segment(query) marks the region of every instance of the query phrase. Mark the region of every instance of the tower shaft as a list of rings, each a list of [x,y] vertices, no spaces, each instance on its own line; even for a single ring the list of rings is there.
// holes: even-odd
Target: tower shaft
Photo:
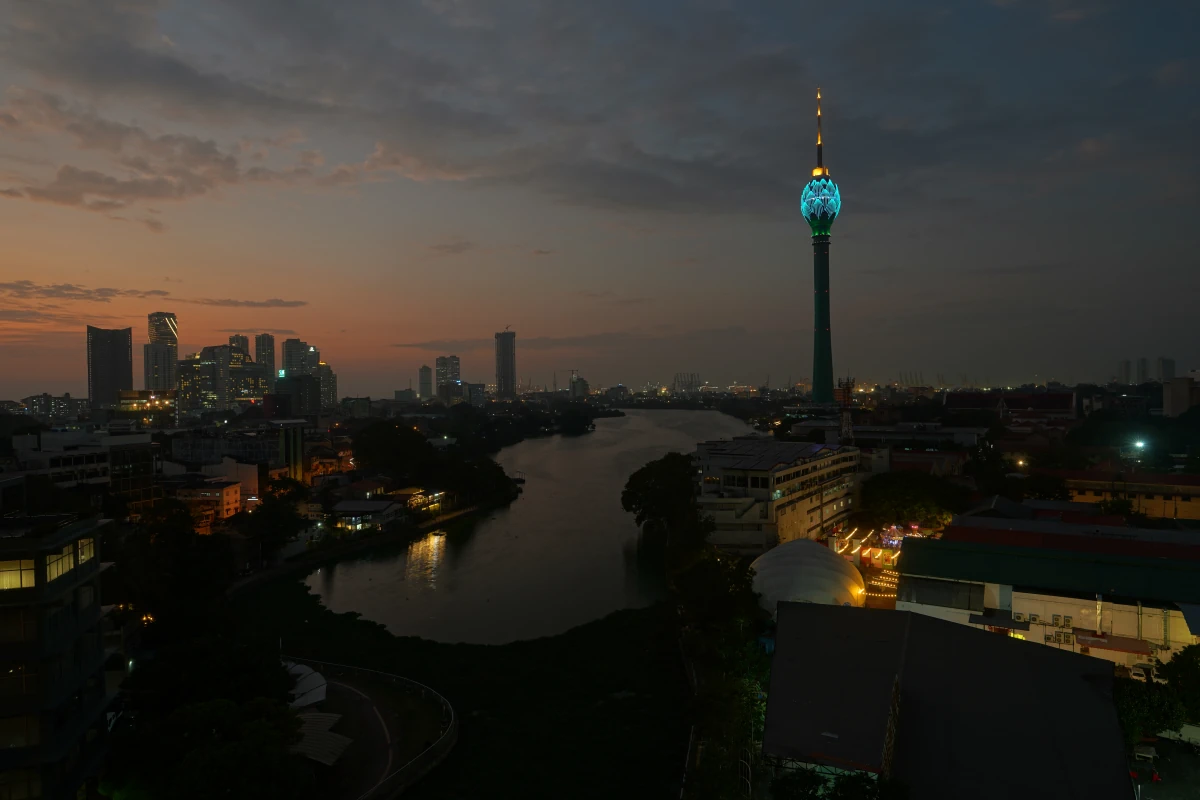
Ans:
[[[832,355],[832,347],[830,323],[830,297],[829,256],[830,236],[826,234],[819,234],[812,237],[814,252],[814,344],[812,390],[814,403],[825,404],[833,404],[835,400]]]

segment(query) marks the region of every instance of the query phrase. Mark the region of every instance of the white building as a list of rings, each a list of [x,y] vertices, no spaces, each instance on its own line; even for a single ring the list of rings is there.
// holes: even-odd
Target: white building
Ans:
[[[709,539],[719,547],[749,553],[762,552],[781,543],[798,539],[818,539],[841,528],[851,512],[859,454],[855,447],[777,441],[769,437],[749,436],[700,443],[694,456],[698,466],[700,509],[714,520],[716,529]]]
[[[1195,632],[1200,630],[1200,560],[1135,557],[1105,552],[1071,551],[947,540],[910,539],[905,542],[897,567],[900,573],[896,609],[915,612],[1104,659],[1126,666],[1168,659],[1182,647],[1198,642]]]

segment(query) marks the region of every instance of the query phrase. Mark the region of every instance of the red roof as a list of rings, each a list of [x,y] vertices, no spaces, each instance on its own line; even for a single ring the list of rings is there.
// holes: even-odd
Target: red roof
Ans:
[[[1087,481],[1091,482],[1144,485],[1200,486],[1200,475],[1129,472],[1115,472],[1103,470],[1068,470],[1036,469],[1037,473],[1061,478],[1066,481]]]
[[[1155,558],[1166,558],[1188,560],[1200,560],[1200,534],[1198,534],[1194,545],[1182,545],[1176,542],[1152,541],[1134,538],[1118,538],[1100,535],[1084,535],[1064,534],[1016,529],[1003,529],[987,527],[971,527],[967,517],[947,527],[943,532],[943,539],[954,541],[984,544]]]

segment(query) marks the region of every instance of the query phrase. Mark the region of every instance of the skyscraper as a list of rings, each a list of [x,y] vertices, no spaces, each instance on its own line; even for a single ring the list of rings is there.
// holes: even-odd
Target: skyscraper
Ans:
[[[834,397],[830,312],[829,251],[831,227],[841,210],[840,192],[823,163],[823,150],[821,128],[821,93],[817,89],[817,165],[812,171],[812,179],[802,191],[801,208],[804,219],[811,227],[814,252],[814,342],[812,399],[814,403],[833,405]]]
[[[274,391],[276,379],[275,342],[273,335],[266,333],[262,333],[255,336],[255,347],[254,358],[256,363],[264,366],[268,373],[268,382],[270,391]]]
[[[160,312],[148,314],[148,345],[144,347],[144,388],[158,391],[176,389],[176,364],[179,358],[178,347],[179,342],[177,318],[173,312]]]
[[[1118,383],[1122,385],[1130,385],[1132,381],[1131,361],[1127,359],[1119,361],[1117,375]]]
[[[460,379],[460,360],[458,356],[454,355],[436,357],[435,364],[436,388],[439,389],[443,386],[451,383]]]
[[[1175,368],[1176,367],[1174,359],[1163,357],[1158,357],[1156,361],[1156,379],[1165,385],[1176,376]]]
[[[193,356],[178,362],[179,388],[177,407],[184,412],[191,412],[232,408],[240,400],[261,399],[268,389],[266,366],[255,363],[243,350],[233,345],[207,346]]]
[[[430,399],[434,396],[433,381],[433,370],[427,365],[422,365],[419,369],[419,379],[418,383],[419,393],[419,399],[424,400]]]
[[[91,408],[113,409],[119,405],[119,391],[133,389],[132,368],[132,328],[104,329],[87,325],[87,371],[89,404]]]
[[[313,373],[319,382],[320,390],[320,401],[322,409],[332,409],[338,406],[337,376],[326,362],[320,361]]]
[[[283,360],[282,367],[284,375],[290,377],[296,375],[312,375],[320,361],[320,352],[313,346],[297,338],[285,339],[283,346]]]
[[[517,387],[515,346],[516,336],[515,331],[507,330],[495,333],[497,397],[501,399],[515,399]]]
[[[167,391],[175,389],[176,375],[177,354],[172,346],[162,343],[146,343],[143,347],[144,389],[152,391]]]
[[[1149,361],[1147,357],[1139,357],[1136,362],[1136,383],[1139,385],[1146,383],[1149,379]]]
[[[250,348],[249,337],[243,334],[233,334],[229,336],[229,344],[234,347],[240,348],[241,350],[249,355],[252,355]]]

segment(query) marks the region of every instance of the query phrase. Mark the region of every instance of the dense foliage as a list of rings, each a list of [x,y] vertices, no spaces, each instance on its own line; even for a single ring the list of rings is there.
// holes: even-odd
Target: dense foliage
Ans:
[[[860,525],[878,527],[918,523],[924,526],[934,527],[948,523],[953,514],[966,510],[969,503],[969,490],[946,479],[926,473],[902,471],[882,473],[871,478],[863,484],[858,517]]]

